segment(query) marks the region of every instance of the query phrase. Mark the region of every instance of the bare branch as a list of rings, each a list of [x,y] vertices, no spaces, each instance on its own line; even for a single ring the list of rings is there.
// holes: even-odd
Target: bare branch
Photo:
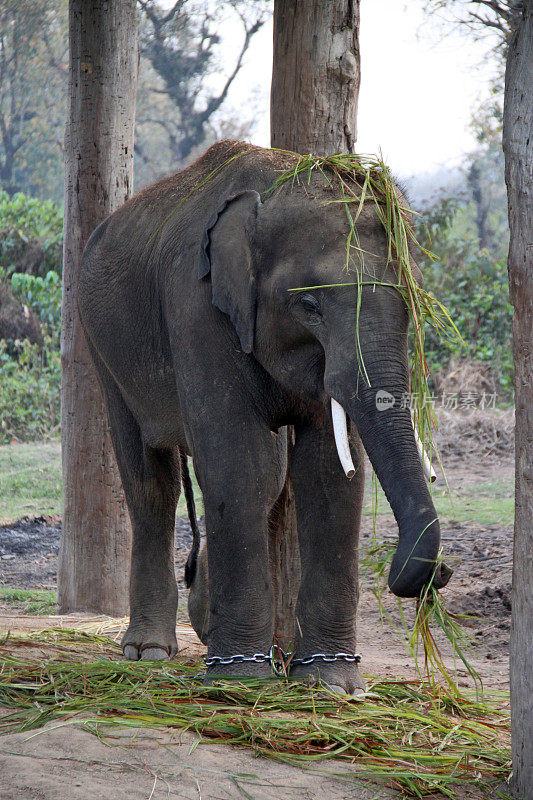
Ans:
[[[57,60],[50,42],[47,32],[43,29],[41,33],[42,39],[43,40],[48,57],[48,62],[51,67],[56,70],[61,77],[64,78],[68,75],[68,68],[63,64]]]
[[[154,25],[154,28],[158,29],[161,25],[161,19],[153,10],[147,0],[138,0],[139,5],[141,6],[146,15]]]
[[[165,16],[161,20],[163,25],[164,25],[171,21],[176,15],[180,13],[183,6],[186,0],[178,0],[175,4]]]
[[[506,8],[500,3],[495,0],[473,0],[474,3],[478,5],[483,5],[492,9],[497,15],[502,17],[507,20],[511,19],[512,13],[509,7]]]
[[[159,125],[165,131],[168,136],[170,145],[173,150],[177,150],[177,131],[172,130],[171,125],[164,120],[150,117],[146,117],[137,120],[137,124],[140,125],[148,123]]]
[[[486,17],[483,17],[471,11],[469,13],[471,18],[479,22],[484,26],[496,29],[503,33],[507,35],[508,29],[503,23],[494,21]]]
[[[155,29],[158,31],[174,19],[174,17],[180,13],[186,1],[187,0],[177,0],[172,8],[164,16],[160,16],[156,13],[148,0],[137,0],[146,15],[153,24]]]
[[[217,98],[213,98],[209,101],[205,110],[196,114],[195,119],[197,127],[203,125],[207,120],[220,106],[224,101],[233,82],[241,67],[244,56],[248,49],[251,39],[256,32],[261,28],[264,23],[262,20],[257,20],[255,24],[249,29],[245,28],[246,32],[245,39],[238,58],[235,68],[228,78],[222,91]]]

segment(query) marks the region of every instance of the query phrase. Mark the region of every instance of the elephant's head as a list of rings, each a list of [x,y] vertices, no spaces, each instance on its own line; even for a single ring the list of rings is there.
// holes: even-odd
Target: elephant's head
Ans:
[[[360,285],[353,285],[355,274],[346,272],[346,250],[350,226],[344,203],[332,203],[331,189],[312,184],[275,192],[262,203],[258,193],[250,190],[228,198],[210,224],[202,248],[200,278],[211,273],[213,303],[231,318],[244,351],[253,355],[279,384],[306,403],[327,403],[330,397],[339,403],[356,427],[399,525],[399,544],[390,569],[389,586],[397,596],[417,596],[432,574],[440,543],[440,526],[424,476],[408,407],[403,407],[399,400],[409,389],[407,348],[408,314],[403,296],[384,282],[397,283],[397,271],[388,259],[388,241],[373,202],[366,203],[356,223],[358,238],[352,270],[359,271]],[[384,410],[377,400],[385,391],[397,400]],[[440,584],[445,585],[449,576],[441,575]],[[414,263],[411,270],[422,279]],[[303,291],[289,291],[301,287],[312,287]]]

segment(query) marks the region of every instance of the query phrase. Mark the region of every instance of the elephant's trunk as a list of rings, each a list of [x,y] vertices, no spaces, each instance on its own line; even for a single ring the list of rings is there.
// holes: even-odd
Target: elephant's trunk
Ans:
[[[432,575],[440,545],[440,525],[426,482],[409,409],[401,407],[399,400],[405,388],[405,380],[385,380],[386,393],[395,397],[395,402],[384,410],[377,400],[375,385],[383,386],[383,378],[351,392],[347,391],[345,378],[339,378],[339,372],[326,374],[325,388],[334,400],[340,403],[356,426],[366,451],[399,525],[399,544],[391,565],[388,583],[391,590],[397,595],[403,597],[418,596]],[[444,586],[452,572],[435,576],[435,586]]]

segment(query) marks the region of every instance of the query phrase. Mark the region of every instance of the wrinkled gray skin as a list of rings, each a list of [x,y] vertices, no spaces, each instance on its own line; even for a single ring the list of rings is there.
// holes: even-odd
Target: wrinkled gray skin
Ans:
[[[361,377],[356,350],[356,288],[352,286],[290,293],[287,289],[350,281],[344,269],[348,223],[344,209],[320,177],[264,195],[284,168],[294,165],[295,157],[233,142],[218,143],[191,167],[144,190],[111,216],[93,234],[84,253],[79,286],[79,309],[107,403],[112,436],[133,526],[129,626],[121,646],[129,659],[167,657],[176,653],[175,622],[178,596],[173,565],[173,526],[180,485],[178,447],[192,457],[205,505],[207,544],[192,590],[191,615],[199,633],[206,618],[208,656],[268,652],[273,638],[273,594],[268,565],[267,520],[285,479],[286,425],[295,425],[296,442],[289,462],[296,500],[302,567],[295,640],[300,658],[315,652],[356,651],[357,551],[363,488],[362,441],[400,526],[398,547],[389,575],[389,586],[399,596],[417,596],[432,573],[439,546],[439,525],[418,458],[409,411],[398,404],[384,413],[376,410],[375,395],[380,388],[398,396],[408,390],[406,308],[400,295],[391,288],[363,286],[358,335],[371,389]],[[367,202],[356,226],[368,274],[397,280],[387,260],[387,241],[372,204]],[[342,404],[351,420],[351,447],[357,474],[351,481],[345,477],[334,445],[329,398]],[[293,669],[294,677],[314,676],[341,691],[355,692],[363,685],[356,664],[317,664]],[[269,675],[271,669],[265,663],[209,667],[208,676]]]

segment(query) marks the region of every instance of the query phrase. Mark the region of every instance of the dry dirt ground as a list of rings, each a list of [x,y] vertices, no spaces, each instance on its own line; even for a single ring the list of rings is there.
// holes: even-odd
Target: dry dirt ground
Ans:
[[[114,730],[112,736],[102,741],[78,726],[58,727],[57,723],[45,727],[38,736],[28,739],[28,734],[21,733],[0,738],[0,800],[149,800],[226,800],[230,799],[277,800],[385,800],[398,796],[391,791],[355,779],[349,783],[253,756],[249,751],[206,743],[193,749],[197,737],[190,732],[170,733],[142,729]],[[333,770],[331,763],[323,766],[324,770]]]
[[[112,739],[100,740],[73,724],[52,723],[37,735],[22,733],[0,737],[0,800],[87,800],[96,798],[136,800],[246,798],[291,800],[298,797],[307,800],[354,798],[369,800],[394,796],[391,792],[358,782],[348,784],[253,756],[247,751],[211,744],[191,749],[195,735],[147,731],[113,730]],[[483,678],[486,689],[508,689],[508,658],[512,548],[512,529],[510,525],[449,522],[442,527],[446,552],[460,559],[449,586],[444,590],[449,609],[471,615],[465,622],[474,640],[471,660]],[[55,588],[60,527],[57,517],[23,521],[0,530],[1,582],[8,586],[27,588]],[[401,640],[388,623],[381,625],[378,605],[372,590],[373,580],[368,574],[364,579],[358,615],[358,648],[362,655],[362,673],[387,677],[413,677],[415,665]],[[469,454],[448,452],[447,463],[448,480],[460,491],[462,481],[487,483],[512,479],[513,469],[510,453]],[[191,539],[187,520],[179,519],[176,532],[176,567],[180,585],[180,617],[186,619],[185,593],[181,578]],[[380,535],[394,536],[393,518],[385,514],[377,519]],[[366,515],[363,522],[362,547],[364,552],[372,535],[372,519]],[[394,597],[384,594],[384,604],[394,618],[398,612]],[[456,672],[460,686],[473,686],[461,664]],[[13,610],[4,606],[0,614],[13,614]],[[449,650],[439,637],[450,664]],[[332,769],[331,762],[323,768]]]

